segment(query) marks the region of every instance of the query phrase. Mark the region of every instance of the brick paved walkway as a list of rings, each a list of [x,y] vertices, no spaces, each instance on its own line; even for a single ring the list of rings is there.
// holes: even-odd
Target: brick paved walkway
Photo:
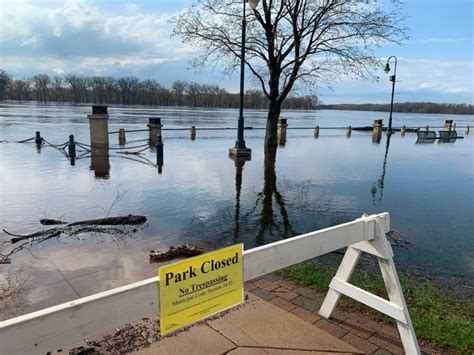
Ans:
[[[396,325],[388,323],[377,321],[366,315],[349,307],[342,302],[338,306],[332,318],[328,320],[319,316],[318,311],[324,299],[325,294],[309,287],[299,285],[272,274],[245,283],[245,290],[294,315],[339,338],[368,354],[403,354],[403,348]],[[420,348],[422,352],[430,354],[444,352],[423,342],[419,339]]]

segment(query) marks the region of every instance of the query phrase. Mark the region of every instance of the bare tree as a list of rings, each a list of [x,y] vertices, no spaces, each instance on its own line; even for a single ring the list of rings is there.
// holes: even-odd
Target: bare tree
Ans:
[[[185,92],[187,88],[187,83],[178,80],[178,81],[173,82],[171,90],[174,91],[176,99],[176,105],[178,106],[182,106],[183,104],[183,97]]]
[[[370,77],[371,70],[379,63],[373,52],[373,48],[387,42],[398,43],[406,38],[407,30],[403,23],[400,0],[380,1],[376,0],[263,0],[261,7],[253,11],[253,16],[249,17],[246,46],[246,64],[261,87],[268,100],[268,113],[265,143],[268,147],[277,145],[277,121],[280,115],[282,104],[298,82],[313,88],[316,83],[324,83],[346,74],[355,76]],[[174,19],[175,25],[174,34],[180,36],[185,43],[203,49],[202,55],[195,59],[194,65],[198,67],[210,62],[216,65],[224,65],[226,72],[231,72],[238,68],[240,60],[241,34],[241,1],[229,0],[197,0],[197,4],[191,7]]]
[[[1,101],[4,97],[5,93],[10,85],[12,78],[11,80],[11,76],[5,71],[6,70],[0,69],[0,99]]]
[[[80,88],[79,77],[75,75],[66,75],[65,78],[65,82],[69,84],[73,92],[73,96],[74,102],[79,102],[80,100]]]
[[[54,90],[54,100],[58,102],[63,102],[64,100],[64,95],[63,78],[59,76],[54,76],[52,82]]]
[[[46,74],[38,74],[34,76],[33,75],[32,79],[37,100],[45,102],[49,100],[49,98],[48,87],[51,82],[50,77]]]

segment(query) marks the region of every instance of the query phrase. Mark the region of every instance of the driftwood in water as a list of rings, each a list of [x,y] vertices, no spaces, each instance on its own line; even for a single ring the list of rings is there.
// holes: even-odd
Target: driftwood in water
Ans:
[[[68,222],[50,219],[44,219],[39,222],[44,225],[56,225],[58,226],[23,235],[19,234],[15,234],[3,229],[3,232],[12,237],[9,242],[12,244],[19,244],[7,254],[0,254],[0,264],[6,264],[11,262],[11,256],[24,249],[30,248],[35,245],[52,238],[60,237],[61,235],[68,236],[74,236],[78,238],[80,234],[89,233],[93,233],[108,234],[114,237],[123,237],[134,234],[138,231],[138,225],[144,224],[147,220],[145,216],[141,216],[127,215],[129,216],[111,217],[81,221],[68,223]],[[124,227],[111,227],[115,225]]]
[[[202,254],[204,253],[204,249],[196,245],[185,244],[178,247],[171,247],[166,251],[156,251],[152,250],[149,252],[150,262],[159,262],[168,260],[180,257],[190,257]]]
[[[139,225],[145,223],[147,219],[145,216],[133,215],[127,215],[129,216],[110,217],[88,220],[79,221],[70,223],[51,219],[41,219],[40,222],[43,225],[65,225],[69,226],[90,225]]]

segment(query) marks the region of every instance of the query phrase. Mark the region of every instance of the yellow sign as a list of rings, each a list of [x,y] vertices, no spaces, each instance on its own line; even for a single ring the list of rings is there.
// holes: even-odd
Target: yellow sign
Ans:
[[[238,244],[233,246],[184,260],[179,262],[164,266],[159,269],[160,287],[160,322],[161,334],[164,335],[243,302],[243,295],[242,258],[243,244]]]

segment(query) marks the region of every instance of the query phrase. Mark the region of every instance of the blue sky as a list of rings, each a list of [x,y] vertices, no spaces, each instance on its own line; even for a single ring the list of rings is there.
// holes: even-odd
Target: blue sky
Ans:
[[[197,54],[195,50],[180,43],[179,39],[169,37],[172,26],[167,20],[195,2],[191,0],[133,0],[129,1],[95,0],[23,0],[0,0],[0,66],[18,78],[25,78],[43,71],[51,75],[71,73],[89,75],[133,75],[143,78],[153,78],[168,87],[174,80],[185,80],[220,85],[235,93],[238,89],[238,77],[225,77],[219,70],[198,72],[190,68],[189,60]],[[424,101],[466,103],[473,103],[474,61],[473,22],[474,10],[472,0],[407,0],[404,8],[408,16],[406,23],[410,29],[410,39],[401,46],[386,45],[376,50],[376,55],[382,59],[395,54],[399,59],[396,101]],[[331,89],[321,86],[316,89],[324,103],[336,103],[388,102],[390,93],[390,83],[381,68],[375,74],[380,76],[380,81],[370,81],[342,79],[334,84]]]

